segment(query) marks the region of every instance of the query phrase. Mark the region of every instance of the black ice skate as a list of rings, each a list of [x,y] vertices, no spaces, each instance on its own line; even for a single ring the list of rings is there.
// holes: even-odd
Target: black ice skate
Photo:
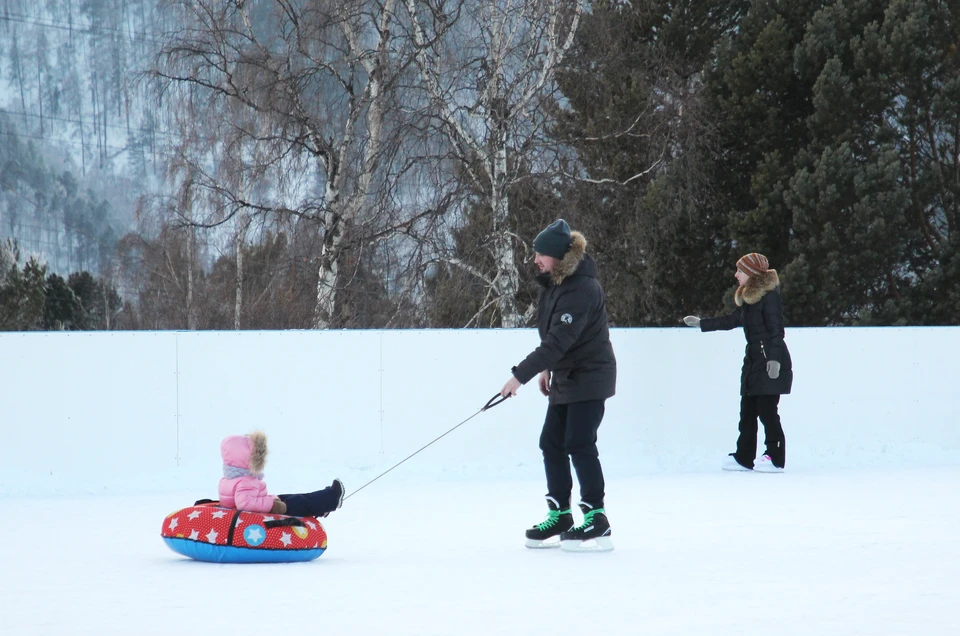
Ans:
[[[609,551],[614,549],[611,537],[611,528],[603,508],[594,508],[588,504],[582,502],[579,506],[584,515],[584,522],[580,525],[562,533],[560,538],[561,548],[566,551],[577,552],[600,551]]]
[[[574,524],[571,509],[561,510],[557,501],[552,497],[547,496],[547,501],[549,510],[547,519],[541,523],[535,525],[526,531],[526,547],[535,549],[560,547],[559,535],[572,528]]]

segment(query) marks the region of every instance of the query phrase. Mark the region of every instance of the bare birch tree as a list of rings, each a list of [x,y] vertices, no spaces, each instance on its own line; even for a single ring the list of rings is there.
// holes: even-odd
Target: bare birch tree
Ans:
[[[187,24],[162,51],[152,75],[171,98],[179,87],[194,86],[208,95],[207,121],[197,124],[216,134],[209,141],[207,153],[191,158],[198,175],[197,185],[211,192],[207,217],[193,223],[216,228],[242,211],[251,216],[295,216],[317,223],[323,239],[318,257],[314,328],[325,328],[334,324],[345,233],[390,236],[383,226],[367,223],[383,194],[379,177],[385,153],[395,151],[395,144],[384,136],[395,131],[385,123],[392,105],[391,87],[402,64],[392,34],[395,0],[326,0],[322,1],[256,0],[225,2],[218,0],[174,0]],[[217,169],[229,163],[244,173],[243,181],[258,184],[248,199],[230,178]],[[252,142],[258,144],[254,162],[237,160]],[[233,162],[224,162],[221,153],[233,154]]]
[[[496,268],[491,273],[474,264],[452,259],[448,261],[483,280],[489,294],[495,300],[503,328],[524,325],[532,313],[520,310],[517,300],[519,273],[515,255],[518,242],[524,241],[511,232],[510,187],[525,177],[524,166],[534,165],[538,142],[547,122],[547,109],[543,107],[556,88],[554,73],[572,44],[585,4],[578,0],[404,0],[410,20],[411,37],[416,49],[416,60],[439,127],[449,139],[453,157],[476,191],[484,193],[491,211],[487,242]]]
[[[237,219],[237,227],[234,240],[236,271],[234,285],[235,295],[233,328],[238,331],[242,325],[241,319],[243,311],[243,286],[244,276],[243,259],[244,247],[246,243],[247,234],[250,224],[250,219],[246,214],[240,214]]]

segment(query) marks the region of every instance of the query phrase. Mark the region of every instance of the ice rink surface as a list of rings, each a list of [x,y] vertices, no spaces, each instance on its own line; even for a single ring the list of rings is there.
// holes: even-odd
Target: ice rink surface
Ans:
[[[581,554],[523,548],[523,530],[544,517],[542,480],[460,479],[382,479],[359,493],[324,522],[330,539],[327,552],[315,561],[295,564],[217,565],[191,561],[168,550],[159,537],[163,517],[209,493],[183,493],[133,497],[5,498],[0,537],[0,631],[5,635],[175,636],[184,634],[453,635],[527,634],[666,635],[955,635],[960,633],[959,467],[820,469],[789,466],[784,474],[681,472],[607,479],[607,508],[616,549],[611,553]]]

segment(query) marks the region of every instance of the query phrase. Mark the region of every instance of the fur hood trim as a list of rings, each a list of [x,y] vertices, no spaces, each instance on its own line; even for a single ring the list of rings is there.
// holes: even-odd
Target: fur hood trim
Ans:
[[[267,441],[266,435],[260,431],[255,431],[247,436],[251,439],[251,453],[249,463],[249,468],[252,473],[259,473],[263,472],[268,452]]]
[[[551,279],[554,284],[559,285],[576,271],[584,257],[586,251],[587,241],[583,234],[577,231],[571,231],[571,245],[569,249],[562,260],[556,265],[551,273]]]
[[[766,293],[778,287],[780,283],[777,272],[773,269],[770,269],[756,276],[751,276],[746,284],[737,288],[735,295],[735,300],[737,307],[741,306],[745,303],[750,304],[755,304],[761,300]]]

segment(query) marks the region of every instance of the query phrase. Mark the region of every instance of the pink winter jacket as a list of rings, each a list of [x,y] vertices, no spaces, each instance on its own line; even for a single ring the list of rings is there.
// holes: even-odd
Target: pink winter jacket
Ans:
[[[245,436],[234,435],[226,437],[220,444],[225,476],[220,480],[218,488],[220,506],[246,511],[264,513],[270,511],[274,503],[274,497],[268,493],[266,484],[262,480],[262,470],[264,466],[267,452],[265,434],[258,432]]]

